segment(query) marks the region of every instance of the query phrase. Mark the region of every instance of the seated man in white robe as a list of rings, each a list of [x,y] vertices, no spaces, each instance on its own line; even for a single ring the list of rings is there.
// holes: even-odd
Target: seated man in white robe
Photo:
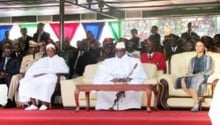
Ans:
[[[219,80],[216,85],[213,96],[212,101],[209,112],[209,116],[211,120],[212,124],[213,125],[220,125],[220,80]]]
[[[37,110],[38,108],[36,104],[36,100],[40,100],[42,105],[41,105],[39,109],[40,110],[47,110],[47,104],[51,102],[51,97],[55,89],[57,81],[57,74],[68,73],[69,69],[63,58],[62,58],[57,55],[56,54],[56,50],[54,45],[50,43],[46,47],[46,49],[47,57],[42,58],[40,59],[31,66],[27,71],[24,77],[20,80],[19,93],[19,101],[22,103],[28,102],[30,99],[32,104],[24,109],[27,110]]]
[[[123,83],[132,84],[139,84],[143,83],[143,81],[147,79],[147,77],[145,73],[139,60],[135,58],[131,57],[129,57],[126,53],[125,47],[125,43],[123,42],[119,42],[116,46],[116,56],[111,58],[106,59],[102,62],[100,63],[96,74],[93,80],[93,84],[119,84]],[[143,92],[130,91],[110,92],[99,91],[97,94],[96,110],[119,110],[136,109],[140,109],[141,107]]]

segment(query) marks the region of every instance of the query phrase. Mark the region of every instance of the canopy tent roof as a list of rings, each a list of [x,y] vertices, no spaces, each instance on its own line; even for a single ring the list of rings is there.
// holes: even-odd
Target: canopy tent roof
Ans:
[[[149,13],[147,12],[164,11],[168,11],[177,9],[180,10],[193,10],[197,11],[201,9],[204,10],[209,10],[214,8],[217,12],[215,11],[217,14],[220,10],[220,0],[65,0],[65,14],[71,14],[90,13],[94,12],[97,13],[114,18],[120,18],[120,13],[122,13],[126,11],[143,11]],[[0,5],[0,17],[24,16],[28,16],[51,15],[59,15],[59,0],[1,0]],[[179,10],[175,12],[178,14]]]

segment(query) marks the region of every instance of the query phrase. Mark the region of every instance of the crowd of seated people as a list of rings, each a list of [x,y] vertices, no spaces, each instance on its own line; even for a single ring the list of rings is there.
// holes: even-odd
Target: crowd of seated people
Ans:
[[[193,51],[195,47],[196,42],[200,39],[199,35],[192,31],[192,23],[188,23],[187,28],[189,29],[180,36],[173,33],[167,32],[162,42],[157,26],[152,26],[151,31],[151,35],[142,42],[138,36],[138,30],[134,28],[131,31],[131,39],[121,38],[117,41],[112,38],[105,38],[103,42],[101,43],[94,38],[92,32],[88,31],[86,34],[86,38],[78,41],[76,48],[70,45],[70,40],[66,39],[62,44],[62,49],[60,49],[60,42],[54,42],[50,39],[50,34],[44,31],[44,24],[39,22],[36,32],[33,37],[27,35],[27,29],[22,27],[20,31],[22,36],[15,41],[9,40],[9,31],[5,32],[5,38],[0,44],[1,55],[0,64],[0,84],[6,84],[8,87],[8,100],[6,105],[3,106],[8,107],[14,107],[16,102],[15,98],[15,94],[18,89],[23,96],[28,96],[32,103],[26,110],[33,110],[38,109],[35,99],[42,100],[40,110],[46,110],[47,106],[46,104],[50,102],[51,95],[55,88],[53,85],[51,91],[46,100],[39,97],[29,95],[21,89],[26,87],[19,87],[20,82],[25,86],[25,82],[20,81],[25,81],[26,74],[34,65],[36,63],[45,58],[49,58],[51,57],[47,54],[54,53],[51,55],[55,55],[63,58],[68,67],[69,72],[65,74],[67,79],[72,79],[83,75],[84,70],[87,65],[92,64],[99,63],[111,58],[115,58],[115,57],[119,51],[115,43],[122,42],[126,45],[122,49],[126,56],[138,59],[142,63],[153,63],[161,70],[165,73],[167,73],[166,61],[169,62],[173,54],[189,51]],[[204,43],[208,50],[216,52],[220,50],[220,35],[216,34],[213,40],[210,36],[205,36],[201,37],[201,41]],[[45,46],[51,45],[53,43],[54,47],[49,46],[53,50],[47,50]],[[46,74],[44,72],[43,75],[38,78],[42,77]],[[191,110],[194,111],[195,108]]]

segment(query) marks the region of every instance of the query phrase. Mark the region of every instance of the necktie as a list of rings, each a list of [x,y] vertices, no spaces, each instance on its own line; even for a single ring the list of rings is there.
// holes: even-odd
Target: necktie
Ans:
[[[26,40],[26,36],[23,36],[23,40],[25,41]]]
[[[19,52],[16,52],[16,57],[17,57],[21,54]]]
[[[41,38],[43,32],[40,32],[37,39],[37,42],[40,42]]]
[[[77,57],[75,61],[74,68],[75,69],[76,69],[78,62],[78,61],[80,57],[81,55],[82,57],[83,52],[81,51],[79,51],[77,55]]]
[[[3,70],[6,70],[6,67],[8,60],[7,56],[5,59],[4,67],[3,65]]]
[[[150,54],[148,54],[148,58],[151,59],[152,59],[152,55]]]

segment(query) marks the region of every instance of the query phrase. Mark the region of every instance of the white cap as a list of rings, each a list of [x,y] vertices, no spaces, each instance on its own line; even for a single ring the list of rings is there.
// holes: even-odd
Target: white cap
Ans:
[[[56,49],[54,44],[50,43],[46,45],[46,49],[51,48]]]
[[[125,43],[123,42],[119,42],[117,43],[115,48],[118,49],[125,49]]]
[[[30,40],[29,43],[29,47],[38,47],[38,45],[34,40]]]
[[[173,32],[172,31],[170,28],[166,27],[165,26],[164,33],[165,35],[169,35]]]

